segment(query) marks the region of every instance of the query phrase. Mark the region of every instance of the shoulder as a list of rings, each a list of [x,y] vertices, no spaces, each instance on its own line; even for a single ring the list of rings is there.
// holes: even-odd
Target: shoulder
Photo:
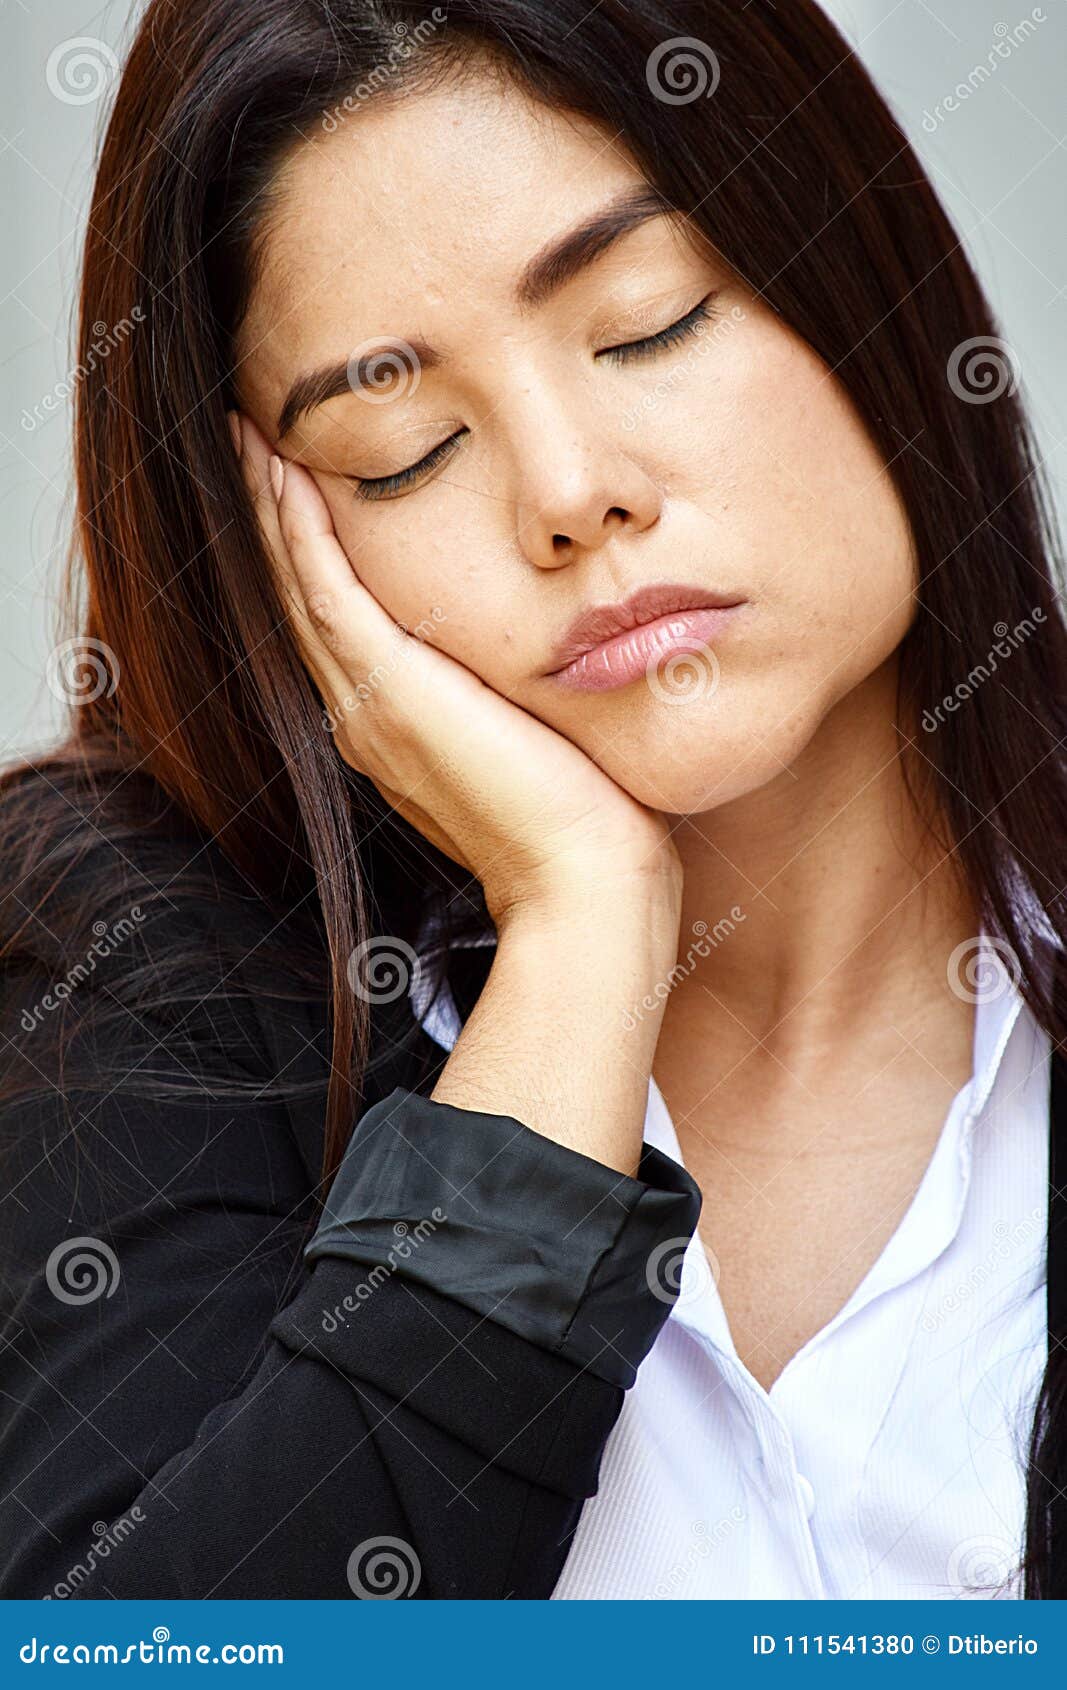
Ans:
[[[277,930],[277,944],[298,944],[297,964],[306,966],[322,942],[313,902],[297,889],[286,904],[234,867],[216,841],[207,836],[141,770],[92,770],[59,754],[36,767],[21,766],[0,778],[0,940],[7,951],[33,953],[51,962],[121,922],[123,933],[153,931],[160,945],[175,940],[181,932],[211,931],[221,944],[265,941]]]
[[[202,835],[147,775],[137,771],[93,771],[59,754],[38,766],[11,771],[0,784],[0,1027],[6,1052],[0,1084],[4,1109],[30,1094],[183,1100],[256,1091],[308,1094],[327,1084],[325,947],[311,899],[284,906],[234,868],[216,842]],[[289,1051],[309,1052],[293,1072]]]

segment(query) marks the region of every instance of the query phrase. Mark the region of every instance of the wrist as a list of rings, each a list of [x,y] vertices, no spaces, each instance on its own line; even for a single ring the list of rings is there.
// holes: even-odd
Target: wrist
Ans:
[[[550,887],[530,888],[489,910],[499,935],[518,927],[565,933],[607,923],[622,929],[653,931],[676,943],[680,925],[684,880],[680,864],[672,861],[655,868],[639,867],[629,874],[607,878],[602,875],[560,880]]]
[[[512,906],[497,927],[499,955],[516,955],[526,974],[543,974],[557,998],[572,989],[585,995],[585,1018],[637,1000],[669,975],[677,962],[682,896],[670,885],[632,890],[625,895],[611,895],[602,887],[586,889],[580,897],[560,889],[555,896]]]

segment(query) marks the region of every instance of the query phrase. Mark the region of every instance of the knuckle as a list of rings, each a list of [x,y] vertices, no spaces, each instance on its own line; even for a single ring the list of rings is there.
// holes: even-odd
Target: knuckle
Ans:
[[[314,589],[305,598],[305,610],[309,623],[319,637],[328,645],[338,638],[340,629],[339,608],[336,594],[324,589]]]

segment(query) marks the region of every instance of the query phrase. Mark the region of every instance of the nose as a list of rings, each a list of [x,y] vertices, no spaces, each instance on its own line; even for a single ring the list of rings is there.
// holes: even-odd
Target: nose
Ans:
[[[521,482],[517,513],[518,545],[529,561],[541,568],[556,568],[629,533],[641,534],[658,520],[663,495],[649,474],[622,450],[603,414],[592,415],[586,423],[577,424],[573,410],[548,414],[541,403],[536,418],[530,416],[523,441],[515,440]]]

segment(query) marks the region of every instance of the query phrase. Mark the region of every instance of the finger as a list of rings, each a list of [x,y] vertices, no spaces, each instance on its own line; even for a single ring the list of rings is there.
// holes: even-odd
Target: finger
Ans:
[[[363,773],[380,762],[372,731],[378,711],[372,707],[361,711],[360,725],[351,718],[355,702],[379,702],[394,689],[360,685],[384,665],[392,674],[403,655],[396,647],[419,644],[393,620],[360,580],[334,529],[331,512],[312,475],[302,466],[273,453],[252,419],[243,416],[242,429],[246,453],[250,460],[250,490],[260,510],[268,493],[275,506],[272,524],[264,514],[265,532],[280,535],[271,548],[278,560],[279,577],[286,585],[295,635],[336,728],[331,730],[342,757]],[[281,498],[274,489],[281,482]]]
[[[395,790],[381,781],[376,775],[371,775],[373,783],[389,805],[432,844],[467,872],[473,872],[470,865],[460,853],[455,842],[439,827],[435,819],[408,795]]]
[[[279,490],[284,501],[286,483],[300,466],[283,462],[250,416],[240,417],[243,448],[242,462],[247,486],[270,553],[285,606],[295,626],[302,650],[340,672],[340,658],[332,653],[330,640],[321,638],[314,613],[308,609],[308,589],[300,563],[306,559],[317,581],[323,577],[324,567],[318,553],[331,548],[336,571],[347,588],[355,581],[354,571],[336,536],[330,512],[311,476],[304,471],[304,478],[311,488],[308,502],[313,510],[312,535],[304,542],[304,526],[298,528],[301,559],[294,556],[292,537],[284,532]]]
[[[292,568],[286,555],[284,539],[281,532],[277,503],[269,472],[270,452],[262,436],[251,420],[240,413],[229,413],[235,420],[232,430],[237,446],[242,475],[258,521],[278,583],[291,594],[295,586]]]
[[[253,463],[253,484],[257,507],[269,488],[280,539],[297,584],[309,630],[344,668],[352,660],[362,668],[379,660],[385,647],[408,637],[361,582],[352,561],[338,539],[329,507],[309,470],[274,453],[252,420],[243,418],[246,449]],[[281,499],[275,497],[271,481],[271,464],[281,482]]]
[[[346,678],[314,638],[304,608],[302,595],[281,533],[275,492],[269,469],[270,453],[266,442],[253,423],[238,412],[228,412],[228,419],[244,482],[252,502],[286,620],[291,628],[302,661],[317,690],[324,709],[323,725],[331,730],[342,709]]]
[[[344,675],[315,636],[306,613],[303,596],[281,529],[274,479],[271,474],[271,453],[268,443],[251,419],[239,413],[230,413],[236,421],[232,431],[239,446],[242,473],[256,516],[284,613],[293,630],[301,655],[327,704],[344,684]]]

